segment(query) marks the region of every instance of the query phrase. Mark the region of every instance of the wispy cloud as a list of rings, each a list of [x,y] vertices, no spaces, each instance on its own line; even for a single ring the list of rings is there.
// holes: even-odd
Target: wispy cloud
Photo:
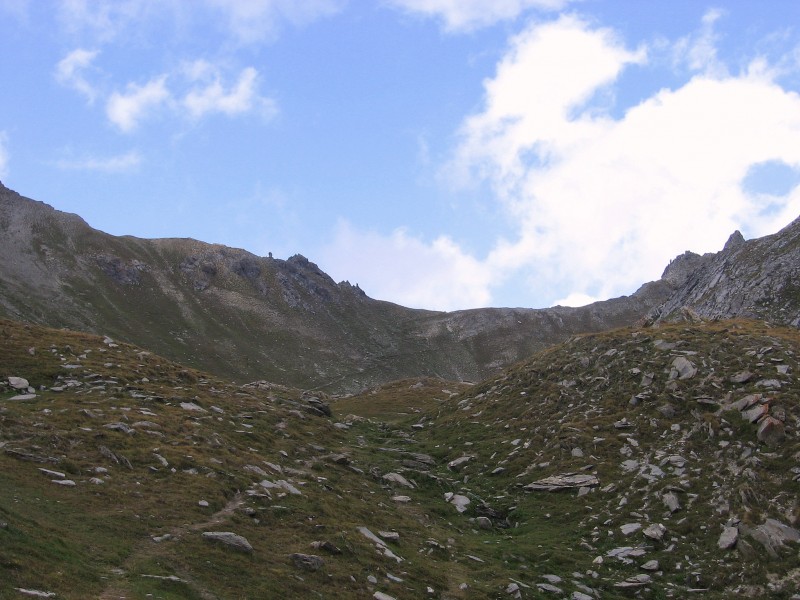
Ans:
[[[142,162],[141,155],[135,151],[131,151],[124,154],[110,157],[85,157],[77,159],[72,158],[66,159],[61,159],[55,162],[55,166],[63,170],[76,170],[93,171],[111,173],[127,172],[136,169]]]
[[[496,0],[488,2],[484,0],[387,0],[388,4],[409,13],[441,20],[446,30],[452,32],[464,32],[491,25],[501,21],[513,20],[521,14],[532,9],[537,9],[547,11],[555,11],[563,8],[574,0]]]
[[[300,26],[336,13],[345,5],[345,0],[247,0],[205,0],[206,5],[221,15],[229,33],[241,44],[260,43],[273,40],[283,22],[296,26]]]
[[[56,80],[60,83],[77,91],[86,97],[90,104],[94,102],[98,94],[98,92],[93,85],[88,82],[83,73],[91,64],[98,54],[98,51],[91,51],[83,49],[76,49],[70,53],[57,64],[55,74]]]
[[[188,111],[191,116],[196,119],[212,113],[220,113],[230,116],[246,113],[252,111],[259,111],[263,116],[270,118],[276,113],[277,107],[273,100],[259,95],[257,89],[258,73],[254,67],[247,67],[241,71],[236,82],[226,89],[222,82],[222,75],[218,67],[204,60],[199,60],[188,65],[186,71],[188,78],[193,83],[180,102]]]
[[[108,99],[106,106],[106,112],[108,119],[122,131],[127,133],[132,131],[139,125],[140,121],[148,116],[153,111],[157,110],[171,100],[171,94],[166,86],[167,76],[161,75],[142,85],[131,83],[127,84],[125,92],[113,92]]]

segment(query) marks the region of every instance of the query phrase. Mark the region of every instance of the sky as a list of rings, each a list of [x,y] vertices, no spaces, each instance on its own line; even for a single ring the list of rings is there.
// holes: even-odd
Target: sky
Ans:
[[[580,304],[633,293],[643,282],[658,279],[670,260],[685,251],[717,252],[737,228],[748,239],[774,233],[800,215],[800,7],[796,0],[670,0],[72,0],[0,0],[0,181],[19,193],[83,217],[91,226],[112,234],[150,238],[188,237],[281,258],[302,253],[338,281],[357,283],[369,296],[416,308],[451,310],[493,306],[536,308]]]

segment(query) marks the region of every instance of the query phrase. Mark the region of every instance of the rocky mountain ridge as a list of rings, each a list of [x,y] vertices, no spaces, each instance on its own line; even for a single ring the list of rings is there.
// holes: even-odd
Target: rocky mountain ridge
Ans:
[[[431,375],[448,379],[476,381],[525,356],[578,332],[602,330],[634,322],[662,302],[671,290],[663,281],[645,285],[636,294],[580,308],[520,309],[478,309],[447,313],[411,309],[369,298],[358,286],[335,282],[307,258],[297,255],[286,260],[258,257],[243,250],[186,239],[143,240],[128,236],[115,237],[93,229],[78,216],[60,212],[45,204],[24,197],[0,185],[0,315],[14,319],[106,335],[132,342],[178,361],[240,381],[263,379],[301,387],[350,392],[402,377]]]
[[[354,392],[403,377],[429,376],[476,382],[531,354],[580,333],[602,331],[639,322],[664,322],[677,319],[752,317],[795,326],[800,322],[800,295],[794,282],[800,268],[799,224],[795,222],[772,236],[745,242],[739,233],[718,253],[701,256],[688,252],[671,262],[660,280],[644,284],[636,293],[578,308],[486,308],[445,313],[411,309],[369,298],[358,286],[335,282],[307,258],[297,255],[285,260],[256,256],[243,250],[186,239],[143,239],[112,236],[93,229],[79,217],[23,197],[0,185],[0,317],[107,335],[141,345],[179,362],[242,382],[258,379],[339,393]]]

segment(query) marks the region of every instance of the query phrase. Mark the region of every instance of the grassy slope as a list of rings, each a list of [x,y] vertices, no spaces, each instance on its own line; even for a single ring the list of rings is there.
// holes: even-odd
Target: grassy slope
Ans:
[[[26,375],[35,386],[80,382],[65,392],[41,391],[33,401],[10,401],[11,391],[0,392],[0,520],[8,525],[0,530],[0,598],[17,598],[16,587],[53,591],[61,598],[267,598],[290,597],[370,598],[377,589],[398,598],[506,598],[505,587],[517,580],[525,598],[553,597],[537,588],[544,574],[558,574],[564,594],[590,587],[606,598],[629,597],[613,584],[639,572],[642,561],[657,558],[661,563],[648,597],[682,597],[695,582],[710,589],[706,597],[741,595],[744,583],[766,587],[768,572],[782,576],[799,567],[796,548],[771,560],[754,543],[725,554],[715,548],[722,523],[734,515],[753,525],[768,516],[792,523],[798,517],[790,468],[795,467],[798,383],[794,375],[782,377],[783,387],[770,393],[786,413],[788,439],[775,451],[757,443],[753,426],[696,399],[709,396],[721,402],[757,390],[758,379],[775,376],[776,365],[787,364],[797,371],[798,333],[750,323],[674,326],[640,332],[627,330],[579,338],[521,363],[498,378],[470,387],[434,380],[396,382],[356,397],[333,401],[334,419],[313,417],[302,411],[302,393],[278,386],[234,386],[126,345],[112,347],[100,338],[0,321],[0,375]],[[585,469],[615,489],[586,495],[524,492],[520,486],[547,475]],[[618,526],[633,520],[665,523],[668,533],[664,543],[648,543],[647,555],[628,564],[606,558],[601,565],[593,561],[615,547],[648,542],[641,534],[622,536]],[[624,435],[636,438],[632,456],[643,464],[659,464],[664,455],[682,454],[689,465],[682,474],[664,465],[665,476],[652,483],[620,469],[622,448],[632,445]],[[263,477],[243,468],[258,465],[271,480],[286,479],[300,489],[303,495],[248,496]],[[247,537],[256,551],[240,554],[202,541],[205,530],[232,531]],[[387,545],[405,561],[386,559],[356,529],[399,531],[401,541]],[[667,373],[676,353],[687,351],[700,370],[693,379],[670,382]],[[294,551],[321,555],[326,563],[318,572],[299,571],[287,556]],[[682,512],[667,515],[657,496],[670,485],[681,489]],[[648,400],[631,408],[630,396],[644,392],[634,368],[655,373]],[[40,467],[62,471],[78,485],[62,489],[39,472]],[[473,501],[461,515],[442,498],[446,492],[462,493]],[[417,486],[411,490],[382,479],[389,472],[401,473]],[[336,556],[310,547],[314,540],[328,540],[343,551]],[[756,374],[746,385],[731,384],[729,376],[747,368]],[[102,455],[101,445],[130,461],[132,469]],[[131,435],[104,428],[104,424],[122,422],[137,431]],[[456,472],[446,463],[465,454],[475,457]],[[669,420],[656,410],[669,401],[677,410]],[[479,529],[476,516],[492,516],[493,528]],[[179,407],[189,400],[207,409],[202,414]],[[727,514],[715,511],[720,494],[730,502]],[[656,338],[678,344],[671,350],[657,350]],[[630,430],[613,428],[623,416],[634,425]],[[406,505],[391,500],[395,493],[412,497]],[[352,412],[349,430],[334,426]],[[174,538],[157,544],[150,537],[167,533]],[[414,453],[430,456],[433,466],[415,460]],[[340,452],[349,456],[349,466],[334,461]],[[268,463],[282,466],[283,475],[274,474]],[[575,446],[583,449],[584,458],[571,455]],[[88,482],[94,475],[106,482],[97,486]],[[143,576],[176,576],[180,582]],[[92,471],[98,466],[110,469],[106,476]],[[739,458],[748,448],[754,460]],[[153,452],[169,461],[164,468]]]

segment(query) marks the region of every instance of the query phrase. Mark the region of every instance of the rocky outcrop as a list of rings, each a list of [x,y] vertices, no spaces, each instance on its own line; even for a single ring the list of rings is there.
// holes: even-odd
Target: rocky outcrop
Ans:
[[[800,287],[797,283],[800,272],[800,217],[775,234],[761,238],[745,241],[740,231],[733,232],[721,252],[706,254],[702,256],[688,252],[676,258],[665,270],[662,279],[669,282],[677,288],[666,302],[651,312],[650,321],[690,320],[694,317],[706,319],[724,319],[738,317],[763,319],[780,324],[800,326]]]

